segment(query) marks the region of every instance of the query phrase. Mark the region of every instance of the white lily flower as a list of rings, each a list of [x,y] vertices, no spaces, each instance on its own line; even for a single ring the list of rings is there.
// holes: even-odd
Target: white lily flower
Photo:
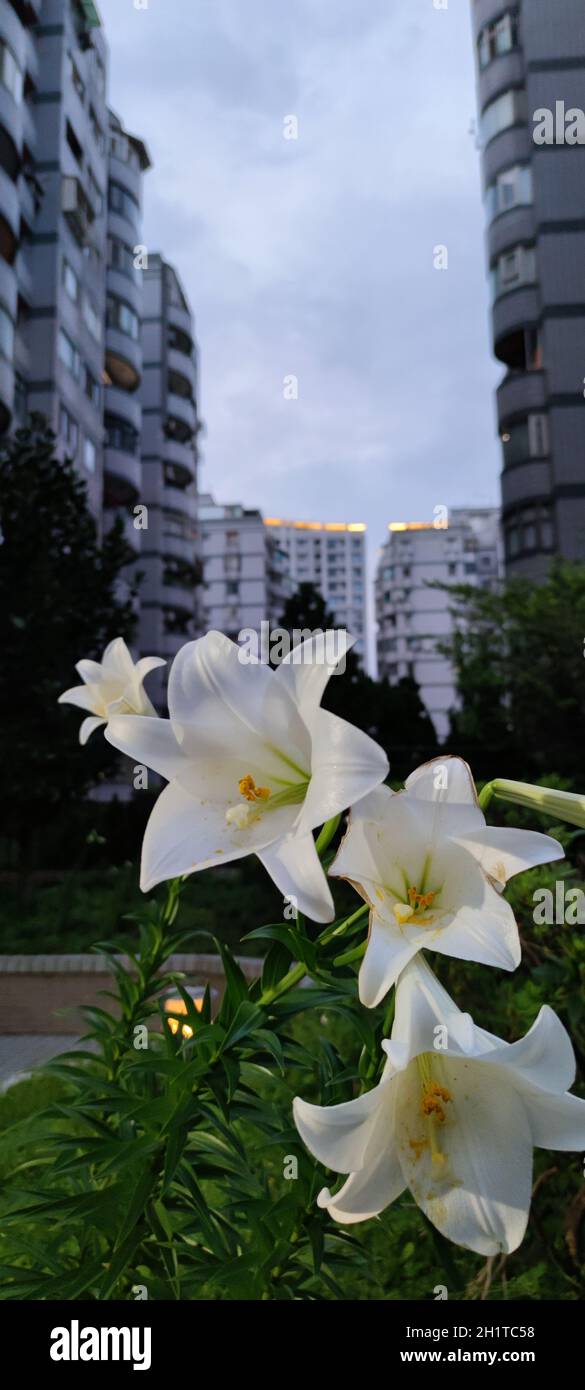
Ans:
[[[85,744],[92,733],[99,727],[106,724],[113,715],[125,715],[156,716],[155,709],[143,688],[143,680],[153,670],[166,664],[165,660],[157,657],[147,657],[134,662],[124,640],[120,637],[111,641],[104,651],[101,663],[85,659],[78,662],[76,668],[85,684],[67,690],[59,698],[59,703],[69,703],[92,713],[81,724],[79,738],[81,744]]]
[[[317,1201],[338,1223],[349,1224],[375,1217],[408,1188],[423,1211],[442,1234],[459,1245],[486,1256],[514,1251],[524,1237],[531,1198],[533,1146],[567,1151],[585,1149],[585,1102],[567,1092],[575,1076],[575,1060],[569,1037],[555,1013],[545,1005],[527,1035],[512,1045],[475,1026],[470,1016],[460,1012],[428,968],[420,959],[409,964],[397,987],[395,1020],[390,1041],[383,1044],[388,1059],[379,1085],[353,1101],[325,1108],[294,1099],[295,1124],[307,1148],[327,1169],[350,1175],[338,1193],[323,1189]],[[447,1038],[444,1050],[436,1047]]]
[[[488,826],[478,803],[474,782],[467,764],[458,757],[437,758],[414,771],[399,794],[380,786],[351,812],[348,830],[329,873],[350,880],[371,908],[367,949],[359,975],[360,1001],[369,1007],[377,1006],[409,961],[423,948],[445,955],[513,970],[520,962],[521,950],[517,926],[511,907],[501,895],[506,882],[513,875],[538,864],[563,857],[563,848],[556,840],[539,832]]]
[[[161,794],[147,824],[142,853],[141,886],[145,892],[161,881],[256,853],[282,894],[293,897],[300,910],[317,921],[331,921],[334,915],[332,897],[316,851],[312,830],[348,807],[382,781],[389,769],[385,753],[365,734],[319,706],[329,676],[352,640],[339,641],[336,659],[324,662],[322,649],[311,639],[293,650],[275,671],[263,664],[242,663],[240,648],[223,634],[213,631],[181,648],[171,667],[168,690],[169,720],[125,718],[111,720],[105,735],[116,747],[160,773],[170,784]]]

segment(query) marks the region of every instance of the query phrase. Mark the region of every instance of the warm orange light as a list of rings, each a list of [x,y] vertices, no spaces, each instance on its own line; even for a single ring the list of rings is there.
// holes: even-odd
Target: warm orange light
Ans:
[[[389,531],[396,532],[413,531],[417,530],[436,529],[434,523],[430,522],[390,522],[388,526]]]
[[[365,523],[357,522],[352,523],[330,522],[295,521],[276,518],[264,518],[264,526],[281,527],[292,529],[343,532],[365,532],[367,528]]]
[[[164,1003],[164,1007],[165,1013],[173,1015],[185,1015],[187,1012],[187,1006],[182,998],[175,999],[167,998]],[[167,1021],[170,1031],[174,1036],[178,1032],[180,1024],[178,1017],[169,1017]],[[203,994],[191,998],[196,1011],[200,1013],[203,1007]],[[183,1024],[181,1030],[183,1037],[187,1039],[193,1037],[193,1028],[188,1024]]]

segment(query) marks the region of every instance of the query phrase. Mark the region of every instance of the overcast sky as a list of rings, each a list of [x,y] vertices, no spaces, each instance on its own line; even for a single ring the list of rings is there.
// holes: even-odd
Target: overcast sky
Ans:
[[[475,84],[469,0],[449,0],[448,9],[435,9],[433,0],[152,0],[141,10],[130,0],[98,0],[111,51],[110,102],[129,128],[146,140],[154,166],[145,179],[145,242],[175,264],[194,308],[201,366],[200,408],[206,427],[200,485],[222,501],[242,501],[276,517],[367,521],[372,563],[390,520],[431,519],[433,506],[496,503],[499,462],[493,390],[498,374],[490,356],[479,160],[470,126],[475,117]],[[433,247],[448,246],[448,271],[433,268]],[[283,380],[298,378],[298,400],[285,399]],[[298,121],[298,139],[284,139],[285,118]]]

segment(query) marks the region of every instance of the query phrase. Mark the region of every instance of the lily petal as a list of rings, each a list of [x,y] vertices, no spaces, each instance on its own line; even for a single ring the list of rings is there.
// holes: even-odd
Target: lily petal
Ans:
[[[256,853],[290,830],[295,808],[285,807],[279,808],[246,829],[235,829],[226,825],[225,806],[198,799],[185,790],[177,781],[173,781],[158,797],[147,824],[142,847],[141,888],[145,893],[162,881],[235,860],[251,853]]]
[[[409,796],[424,803],[430,803],[434,808],[434,838],[451,836],[485,826],[485,818],[479,806],[475,785],[469,766],[464,760],[455,756],[447,755],[432,760],[415,770],[406,780],[405,789]]]
[[[532,1136],[528,1118],[513,1086],[486,1066],[485,1083],[478,1078],[479,1065],[467,1059],[441,1058],[441,1083],[446,1085],[451,1097],[446,1107],[448,1117],[437,1133],[443,1162],[434,1162],[428,1140],[428,1127],[420,1108],[420,1079],[414,1062],[397,1081],[396,1128],[402,1172],[419,1206],[445,1237],[466,1248],[487,1256],[515,1250],[523,1238],[528,1218],[532,1181]]]
[[[276,679],[287,691],[297,706],[302,717],[309,716],[319,705],[329,679],[356,639],[342,629],[320,636],[314,635],[291,650],[276,669]],[[332,647],[334,655],[331,659],[328,654]]]
[[[317,1159],[326,1167],[338,1173],[354,1173],[363,1167],[368,1146],[381,1107],[390,1107],[389,1082],[382,1082],[376,1087],[351,1101],[327,1107],[310,1104],[297,1096],[293,1102],[294,1121],[303,1141]]]
[[[385,753],[370,737],[357,728],[320,707],[314,713],[310,726],[312,741],[311,780],[299,818],[298,827],[300,833],[312,830],[358,801],[380,783],[388,773],[389,765]]]
[[[475,830],[470,834],[456,835],[457,843],[469,850],[487,875],[502,886],[514,875],[537,865],[564,858],[563,846],[553,838],[543,833],[511,828],[503,828],[486,825]]]
[[[84,710],[93,712],[95,709],[95,699],[94,694],[91,688],[84,685],[70,688],[58,697],[58,703],[68,703]]]
[[[333,1195],[325,1187],[318,1196],[318,1206],[326,1208],[333,1219],[342,1224],[353,1224],[378,1215],[404,1191],[406,1185],[397,1151],[389,1140],[388,1106],[381,1106],[368,1144],[363,1167],[349,1176],[342,1188]]]
[[[86,744],[91,735],[98,727],[102,726],[107,722],[103,719],[95,716],[90,716],[82,721],[79,732],[79,741],[82,746]]]
[[[379,920],[373,912],[371,919],[370,929],[366,951],[359,973],[359,997],[362,1004],[371,1009],[379,1004],[411,959],[416,955],[424,941],[424,932],[414,932],[410,937],[405,933],[401,934]]]
[[[271,843],[268,847],[258,852],[258,856],[278,889],[286,897],[295,902],[301,912],[315,922],[331,922],[335,915],[335,908],[328,884],[316,850],[315,842],[311,834],[303,835],[289,835]]]
[[[120,715],[109,719],[105,735],[109,742],[136,762],[147,766],[169,781],[184,771],[186,761],[176,738],[169,720],[149,716],[131,715]]]
[[[532,1142],[539,1147],[565,1151],[585,1151],[585,1101],[571,1094],[552,1095],[535,1087],[525,1087],[521,1093],[521,1100],[527,1112],[532,1135]]]

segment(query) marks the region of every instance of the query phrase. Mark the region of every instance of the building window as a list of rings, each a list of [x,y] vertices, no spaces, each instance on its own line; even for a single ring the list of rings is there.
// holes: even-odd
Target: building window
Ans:
[[[110,210],[115,212],[133,222],[136,220],[139,214],[139,205],[137,201],[130,192],[114,181],[110,181],[108,189],[108,203]]]
[[[73,302],[77,303],[79,295],[79,281],[72,267],[67,260],[63,259],[62,266],[62,283],[67,294]]]
[[[104,197],[102,191],[97,182],[90,168],[88,171],[88,180],[89,196],[91,204],[97,216],[102,214],[104,206]]]
[[[86,469],[91,473],[95,472],[97,456],[97,452],[96,445],[90,437],[85,436],[83,450],[83,461]]]
[[[90,299],[84,294],[83,303],[83,318],[86,325],[91,334],[96,341],[100,342],[102,338],[102,324],[101,319]]]
[[[81,375],[81,358],[79,352],[65,331],[61,329],[58,336],[58,355],[60,360],[76,380],[79,380]]]
[[[495,217],[518,206],[528,206],[533,204],[533,183],[531,166],[527,164],[513,166],[499,174],[495,181],[489,185],[486,191],[486,205],[488,218],[491,222]]]
[[[17,103],[21,102],[23,87],[23,77],[21,69],[12,51],[3,39],[0,39],[0,80],[2,84],[10,93]]]
[[[113,295],[108,295],[107,300],[106,320],[108,328],[114,328],[137,342],[139,336],[140,327],[138,317],[129,304]]]
[[[187,444],[191,442],[193,438],[193,429],[184,421],[174,416],[167,417],[164,429],[165,436],[182,444]]]
[[[132,279],[136,278],[135,272],[136,268],[134,264],[134,252],[133,248],[117,237],[108,236],[108,267],[114,269]]]
[[[188,311],[188,306],[179,285],[174,272],[167,268],[165,275],[165,282],[168,302],[175,307]]]
[[[66,141],[79,167],[83,168],[83,148],[69,120],[66,121]]]
[[[542,413],[537,414],[535,413],[528,416],[528,430],[530,455],[533,457],[542,457],[548,455],[550,449],[548,419],[547,415]]]
[[[231,597],[238,597],[240,590],[239,585],[239,581],[235,580],[226,581],[226,596]]]
[[[501,255],[497,260],[490,276],[492,296],[494,300],[507,291],[535,283],[536,279],[536,257],[534,247],[520,246],[515,247]]]
[[[168,390],[182,398],[191,401],[193,400],[193,393],[192,386],[189,380],[180,373],[172,370],[168,374]]]
[[[522,508],[505,528],[506,553],[509,560],[525,553],[533,553],[537,551],[551,551],[554,547],[554,531],[551,508],[545,504]]]
[[[73,418],[65,406],[61,403],[59,418],[59,433],[66,447],[68,456],[75,459],[77,453],[79,438],[79,429],[77,421]]]
[[[193,344],[191,339],[185,331],[171,324],[168,333],[168,345],[171,350],[181,352],[185,355],[190,356],[193,349]]]
[[[478,43],[479,63],[482,70],[488,66],[498,57],[511,51],[519,45],[519,17],[517,11],[511,11],[502,15],[496,20],[486,25],[480,33]]]
[[[4,307],[0,305],[0,353],[12,362],[14,349],[14,325],[12,319]]]
[[[135,428],[121,417],[105,414],[105,427],[106,435],[105,442],[107,448],[114,449],[134,456],[137,454],[139,437]]]
[[[84,370],[84,376],[85,382],[84,387],[86,396],[92,403],[96,409],[100,410],[101,400],[101,390],[100,385],[88,367],[86,366]]]
[[[70,66],[70,72],[72,85],[80,101],[83,106],[85,99],[85,85],[71,54],[69,54]]]
[[[95,142],[100,152],[104,154],[105,148],[105,138],[93,106],[89,106],[89,119],[90,125]]]
[[[525,95],[518,90],[512,89],[502,94],[486,107],[481,117],[480,128],[482,143],[485,145],[501,132],[519,122],[525,118],[525,108],[526,100]]]

